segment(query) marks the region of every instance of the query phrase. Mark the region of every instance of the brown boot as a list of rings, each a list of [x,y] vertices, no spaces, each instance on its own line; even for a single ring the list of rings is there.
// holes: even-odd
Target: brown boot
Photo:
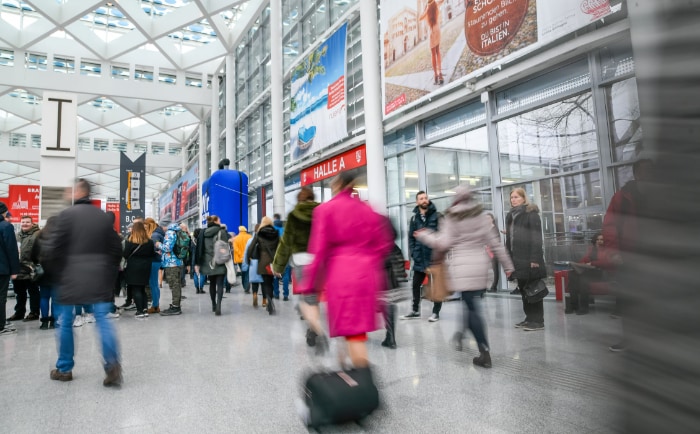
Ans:
[[[152,314],[159,313],[160,311],[159,307],[149,307],[147,311],[148,314]]]
[[[102,384],[106,387],[120,387],[123,381],[121,366],[117,364],[106,370],[106,376]]]
[[[253,307],[258,307],[258,295],[257,293],[253,293]]]
[[[263,297],[262,302],[262,307],[266,307],[267,305],[267,301],[266,297]]]

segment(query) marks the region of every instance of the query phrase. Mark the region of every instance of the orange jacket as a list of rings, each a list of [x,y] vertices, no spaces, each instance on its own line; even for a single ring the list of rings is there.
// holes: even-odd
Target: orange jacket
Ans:
[[[242,263],[245,251],[245,248],[248,240],[253,236],[246,231],[242,231],[233,238],[233,246],[234,258],[233,256],[234,263]]]

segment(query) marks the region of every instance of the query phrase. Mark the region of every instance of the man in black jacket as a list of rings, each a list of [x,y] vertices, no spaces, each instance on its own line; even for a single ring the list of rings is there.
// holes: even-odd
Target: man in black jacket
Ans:
[[[432,249],[417,241],[414,236],[415,232],[421,229],[428,228],[434,231],[438,231],[438,222],[440,215],[434,205],[429,199],[427,193],[423,191],[419,191],[416,195],[416,206],[413,211],[414,214],[410,221],[408,230],[409,244],[409,250],[413,263],[413,275],[412,286],[413,298],[412,311],[405,315],[401,316],[401,319],[417,319],[421,317],[420,310],[421,286],[426,276],[426,269],[431,265]],[[435,302],[433,306],[433,312],[429,319],[430,322],[435,322],[439,320],[439,314],[442,306],[442,302]]]
[[[72,195],[73,205],[60,213],[45,245],[45,256],[50,259],[44,266],[57,277],[56,305],[54,309],[58,314],[59,321],[58,344],[58,358],[55,369],[50,372],[51,380],[68,381],[72,380],[72,369],[74,365],[74,338],[73,333],[74,305],[93,304],[94,313],[101,339],[106,377],[103,382],[103,386],[120,386],[122,381],[118,342],[114,328],[107,318],[113,306],[113,288],[117,275],[122,251],[119,235],[113,230],[111,218],[104,212],[90,203],[90,184],[81,178],[75,184]]]
[[[10,280],[16,278],[20,270],[19,257],[19,252],[17,246],[17,242],[13,226],[6,219],[9,214],[7,206],[2,202],[0,202],[0,336],[12,334],[16,332],[15,328],[11,326],[6,326],[6,302],[9,284]]]
[[[20,257],[20,271],[17,276],[13,281],[14,291],[16,295],[16,301],[15,312],[9,321],[31,321],[39,319],[40,301],[39,287],[37,283],[32,281],[31,275],[33,270],[34,265],[31,259],[31,254],[32,248],[39,230],[39,226],[34,223],[31,216],[23,215],[20,221],[20,231],[17,238],[20,245],[19,249]],[[30,312],[25,318],[27,298],[29,297]]]

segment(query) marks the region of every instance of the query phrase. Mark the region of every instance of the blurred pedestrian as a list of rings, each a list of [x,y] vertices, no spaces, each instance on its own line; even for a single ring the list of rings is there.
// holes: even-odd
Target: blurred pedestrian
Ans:
[[[265,298],[262,304],[266,305],[267,310],[270,315],[275,314],[275,306],[273,300],[273,286],[272,261],[280,239],[278,231],[274,228],[272,219],[266,216],[261,219],[260,227],[249,248],[249,257],[258,261],[256,273],[262,277],[262,291]]]
[[[50,372],[51,380],[68,381],[72,380],[72,370],[74,366],[74,339],[72,326],[74,305],[85,304],[92,304],[101,340],[106,376],[103,382],[103,386],[119,386],[122,382],[119,347],[115,330],[111,322],[106,319],[113,305],[113,284],[116,278],[121,255],[121,243],[118,234],[114,231],[110,217],[90,202],[90,185],[85,179],[79,179],[73,187],[66,190],[67,197],[73,199],[73,205],[60,213],[48,239],[42,248],[46,254],[48,271],[56,274],[58,282],[56,297],[59,326],[58,333],[58,358],[55,369]]]
[[[452,204],[446,211],[442,226],[439,232],[434,232],[429,229],[420,230],[415,235],[419,241],[432,247],[440,256],[451,250],[451,257],[447,263],[449,288],[455,292],[461,292],[461,298],[464,303],[462,328],[455,334],[454,341],[460,351],[466,328],[471,330],[477,342],[480,355],[472,360],[475,365],[491,369],[490,347],[487,340],[485,324],[481,314],[480,297],[486,290],[488,272],[491,262],[486,250],[487,245],[503,266],[506,273],[509,277],[514,269],[513,263],[502,244],[489,216],[483,213],[483,206],[475,200],[469,188],[463,185],[456,188]]]
[[[16,278],[20,270],[19,252],[13,226],[8,220],[9,212],[7,207],[4,202],[0,202],[0,253],[0,287],[0,336],[16,333],[16,328],[6,322],[6,303],[8,290],[10,281]]]
[[[221,315],[221,306],[224,288],[224,277],[227,272],[225,264],[217,264],[215,261],[215,245],[217,241],[223,241],[228,248],[229,235],[225,228],[221,226],[219,217],[215,215],[211,215],[207,217],[207,228],[200,232],[195,255],[196,257],[196,272],[206,275],[210,283],[210,296],[212,304],[212,310],[217,316]]]

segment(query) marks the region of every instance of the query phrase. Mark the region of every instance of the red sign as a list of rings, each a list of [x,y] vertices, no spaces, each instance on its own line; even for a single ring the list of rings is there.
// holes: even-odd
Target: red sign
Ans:
[[[528,10],[529,0],[476,0],[468,3],[465,18],[465,35],[470,50],[477,55],[484,56],[495,54],[499,52],[514,39],[524,21]]]
[[[407,94],[403,93],[402,94],[393,100],[385,106],[385,114],[388,114],[400,107],[406,103],[406,95]]]
[[[113,212],[115,215],[115,219],[114,228],[116,232],[119,232],[120,216],[120,203],[118,202],[106,202],[106,206],[105,211],[108,212]]]
[[[328,97],[327,108],[330,109],[338,104],[343,102],[345,98],[345,76],[341,76],[338,80],[328,86]]]
[[[341,172],[356,168],[361,167],[366,165],[366,153],[365,144],[358,147],[338,155],[306,169],[301,172],[301,185],[305,186],[336,175]]]
[[[39,222],[40,194],[40,185],[9,185],[8,201],[9,201],[8,207],[12,215],[12,221],[19,222],[22,216],[30,216],[35,223]]]

